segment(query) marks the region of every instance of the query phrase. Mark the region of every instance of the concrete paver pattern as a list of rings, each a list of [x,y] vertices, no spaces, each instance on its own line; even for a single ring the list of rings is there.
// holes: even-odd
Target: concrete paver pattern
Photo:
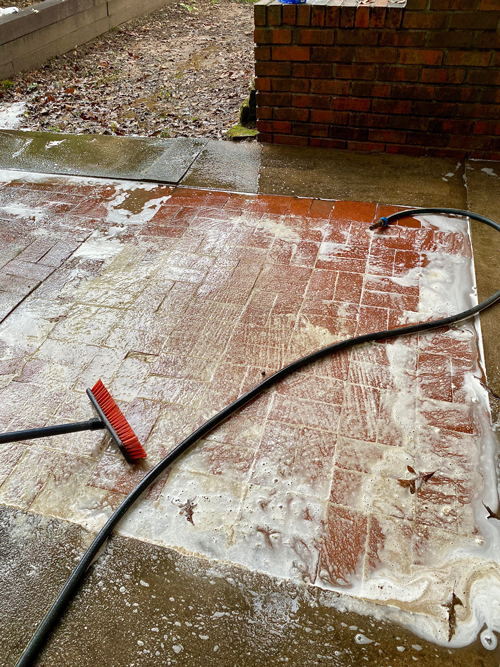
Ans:
[[[337,340],[463,310],[475,300],[470,242],[465,222],[440,218],[409,218],[379,234],[367,230],[373,219],[397,209],[375,204],[247,195],[111,181],[1,174],[0,203],[0,430],[5,431],[83,419],[93,414],[84,390],[101,377],[148,451],[148,461],[131,467],[99,431],[2,446],[0,453],[0,503],[97,529],[146,471],[203,421],[284,364]],[[156,483],[119,527],[120,534],[386,604],[387,613],[432,639],[457,646],[472,642],[485,622],[484,643],[493,642],[498,621],[487,602],[498,590],[499,568],[493,557],[498,538],[495,521],[487,521],[482,501],[496,507],[493,473],[493,438],[479,360],[479,336],[470,322],[452,328],[366,346],[326,359],[288,378],[208,436]],[[454,593],[463,604],[449,607]]]

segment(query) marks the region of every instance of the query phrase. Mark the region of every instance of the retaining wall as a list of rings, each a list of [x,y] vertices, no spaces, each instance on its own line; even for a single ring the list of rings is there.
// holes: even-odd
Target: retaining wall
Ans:
[[[255,38],[258,139],[263,142],[421,155],[500,159],[500,0],[388,0],[314,0],[304,5],[283,5],[267,0],[255,4]]]
[[[18,72],[38,66],[50,58],[64,53],[106,32],[110,29],[131,19],[155,10],[167,4],[170,0],[143,0],[139,3],[135,0],[46,0],[40,3],[26,8],[17,13],[0,17],[0,79],[6,79]]]

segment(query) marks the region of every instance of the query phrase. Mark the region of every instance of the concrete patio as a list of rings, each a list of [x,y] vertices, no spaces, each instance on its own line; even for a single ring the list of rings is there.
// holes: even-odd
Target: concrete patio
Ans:
[[[204,420],[283,364],[336,340],[462,310],[474,301],[476,284],[480,300],[499,288],[500,272],[494,233],[462,221],[435,217],[408,218],[382,233],[367,230],[374,219],[408,206],[462,207],[497,218],[499,164],[305,149],[184,140],[151,142],[101,137],[78,137],[2,131],[0,135],[0,431],[82,419],[93,414],[84,390],[102,377],[148,451],[148,461],[130,467],[102,434],[80,434],[2,446],[0,462],[2,621],[0,664],[12,665],[93,534],[145,472]],[[498,521],[488,520],[482,502],[497,509],[495,411],[480,380],[500,393],[498,311],[494,308],[481,315],[481,328],[468,321],[449,329],[363,347],[308,367],[262,396],[188,452],[124,520],[41,656],[39,665],[160,665],[357,664],[497,665],[499,653],[493,632],[488,634],[484,595],[496,596]],[[416,483],[416,494],[398,480]],[[454,593],[463,603],[449,606]]]

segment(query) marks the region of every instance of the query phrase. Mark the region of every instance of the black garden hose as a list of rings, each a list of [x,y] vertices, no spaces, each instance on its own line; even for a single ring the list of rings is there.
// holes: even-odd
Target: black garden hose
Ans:
[[[115,511],[95,538],[72,573],[52,606],[40,624],[15,667],[30,667],[43,647],[48,636],[54,628],[72,597],[84,579],[87,570],[94,560],[117,524],[139,498],[157,478],[162,473],[181,455],[190,447],[233,414],[264,391],[293,372],[330,354],[362,344],[398,336],[417,333],[448,325],[474,316],[500,299],[500,290],[475,307],[455,315],[429,322],[363,335],[333,344],[307,355],[283,368],[267,378],[210,419],[184,440],[148,473]],[[458,209],[438,208],[422,208],[402,211],[381,219],[369,228],[383,227],[402,218],[427,214],[446,214],[471,218],[490,226],[500,232],[500,225],[484,216]]]

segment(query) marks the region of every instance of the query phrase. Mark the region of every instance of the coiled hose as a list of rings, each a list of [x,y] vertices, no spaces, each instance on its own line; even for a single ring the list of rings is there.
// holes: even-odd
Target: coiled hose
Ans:
[[[303,357],[283,368],[267,378],[207,421],[184,440],[148,473],[115,511],[95,538],[72,573],[52,606],[40,624],[17,663],[16,667],[29,667],[43,647],[48,636],[54,628],[69,602],[84,579],[87,570],[94,560],[117,524],[133,505],[155,480],[180,456],[190,447],[250,401],[279,381],[295,371],[330,354],[362,344],[398,336],[417,333],[448,325],[474,316],[500,299],[500,290],[480,304],[461,313],[437,320],[359,336],[330,345]],[[444,214],[466,217],[482,222],[500,232],[500,225],[484,216],[459,209],[441,208],[423,208],[401,211],[381,219],[370,227],[370,229],[383,228],[399,219],[427,214]]]

